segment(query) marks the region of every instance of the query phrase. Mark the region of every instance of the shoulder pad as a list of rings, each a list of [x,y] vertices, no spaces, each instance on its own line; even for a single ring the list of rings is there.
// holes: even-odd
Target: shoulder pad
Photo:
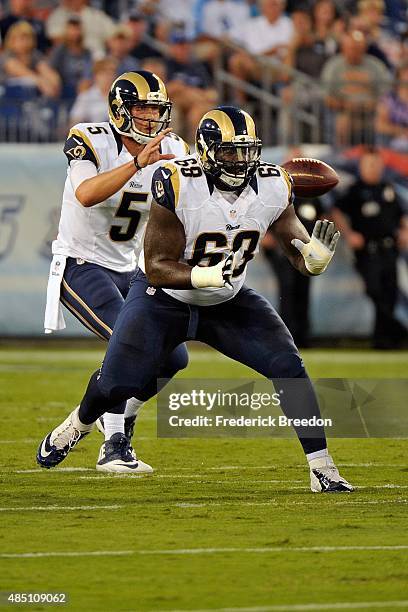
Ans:
[[[157,203],[174,212],[178,204],[180,189],[180,179],[177,167],[170,162],[169,162],[156,169],[153,175],[151,189],[153,197]]]
[[[265,162],[261,162],[258,168],[258,176],[261,178],[270,178],[274,177],[283,179],[284,183],[286,186],[288,193],[288,199],[287,206],[293,204],[294,197],[293,184],[293,180],[291,176],[285,169],[278,165],[272,164]]]
[[[172,132],[167,135],[169,139],[173,141],[175,146],[171,147],[176,150],[177,156],[182,156],[191,154],[190,153],[190,148],[188,144],[181,137],[176,134]]]
[[[98,169],[100,165],[100,161],[97,152],[90,139],[83,130],[75,126],[70,130],[63,149],[69,164],[74,160],[84,160],[93,162]]]

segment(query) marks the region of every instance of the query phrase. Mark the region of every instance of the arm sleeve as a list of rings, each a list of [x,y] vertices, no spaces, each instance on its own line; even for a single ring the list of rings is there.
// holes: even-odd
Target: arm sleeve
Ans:
[[[96,150],[89,137],[80,129],[76,126],[74,126],[69,133],[64,146],[64,152],[67,158],[69,166],[74,160],[84,160],[92,162],[98,170],[100,164],[98,155]]]
[[[75,160],[70,164],[70,179],[71,183],[74,193],[75,193],[78,188],[83,181],[93,177],[97,175],[97,171],[96,167],[93,162],[84,160],[85,161]]]
[[[178,178],[177,169],[169,164],[168,166],[161,166],[153,173],[151,190],[154,200],[160,205],[174,213],[177,205],[178,195],[178,188],[177,190]]]

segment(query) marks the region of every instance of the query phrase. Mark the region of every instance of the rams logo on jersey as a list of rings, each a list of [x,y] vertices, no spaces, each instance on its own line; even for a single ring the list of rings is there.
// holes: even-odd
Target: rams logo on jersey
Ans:
[[[68,150],[66,150],[66,154],[68,157],[68,155],[74,159],[82,159],[84,158],[86,154],[86,150],[84,146],[80,145],[77,146],[72,148]]]
[[[156,197],[159,199],[163,197],[164,195],[164,188],[163,184],[161,180],[156,180],[155,183],[154,190],[155,188]]]
[[[75,160],[84,160],[91,161],[98,169],[100,165],[99,158],[95,148],[86,133],[77,127],[72,127],[69,133],[64,148],[64,152],[67,158],[69,164]]]

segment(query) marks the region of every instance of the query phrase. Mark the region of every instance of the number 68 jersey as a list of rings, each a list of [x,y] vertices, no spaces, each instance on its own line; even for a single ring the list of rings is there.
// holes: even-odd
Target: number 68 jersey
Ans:
[[[81,123],[74,126],[70,131],[64,147],[64,152],[68,160],[68,167],[57,239],[53,243],[52,254],[79,258],[119,272],[128,272],[135,268],[141,245],[151,203],[151,181],[156,164],[148,166],[135,174],[122,189],[107,200],[91,207],[85,207],[76,199],[70,176],[72,163],[78,164],[84,161],[93,163],[98,174],[118,167],[133,159],[119,136],[108,122],[88,124]],[[188,147],[184,141],[175,134],[170,134],[161,141],[161,153],[172,153],[177,157],[188,153]]]
[[[186,290],[164,289],[171,296],[183,302],[200,305],[213,305],[230,299],[236,295],[244,283],[248,263],[252,260],[259,250],[259,245],[268,228],[293,200],[291,178],[284,169],[274,165],[262,162],[248,185],[240,192],[222,192],[215,187],[204,173],[196,155],[177,159],[162,165],[154,171],[152,183],[152,193],[156,202],[174,212],[184,226],[186,245],[182,260],[190,265],[211,266],[218,264],[231,250],[237,253],[232,279],[233,291],[227,288],[215,288]],[[144,269],[143,255],[138,264]]]

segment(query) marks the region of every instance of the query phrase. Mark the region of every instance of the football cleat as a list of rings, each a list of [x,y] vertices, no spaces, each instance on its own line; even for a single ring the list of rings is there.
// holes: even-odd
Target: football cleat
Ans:
[[[311,460],[309,463],[310,468],[311,488],[312,492],[327,493],[334,493],[351,492],[354,490],[353,486],[341,477],[330,455],[328,456]]]
[[[138,471],[143,471],[147,473],[152,473],[153,469],[150,465],[138,459],[135,451],[131,443],[134,432],[134,428],[136,420],[136,415],[132,416],[126,417],[124,421],[124,428],[125,436],[128,438],[130,446],[130,450],[135,460],[139,461],[139,466],[145,466],[145,469]],[[102,415],[96,422],[97,429],[104,435],[105,435],[104,419]]]
[[[111,438],[103,443],[100,450],[96,469],[100,471],[118,473],[125,473],[148,474],[153,473],[153,468],[149,465],[138,459],[135,454],[126,435],[119,432],[114,434]]]
[[[65,421],[46,436],[39,446],[37,453],[37,462],[41,467],[49,469],[54,467],[61,463],[72,449],[91,431],[93,424],[89,425],[85,425],[79,422],[78,417],[78,412],[79,408],[76,408],[68,417]]]

